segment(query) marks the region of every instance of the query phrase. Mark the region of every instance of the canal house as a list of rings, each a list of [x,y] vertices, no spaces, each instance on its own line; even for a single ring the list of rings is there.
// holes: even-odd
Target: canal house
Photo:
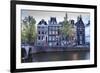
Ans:
[[[43,19],[38,23],[37,28],[37,46],[47,46],[48,38],[48,26],[45,20]]]
[[[82,16],[81,15],[77,17],[77,22],[75,23],[76,27],[77,39],[77,45],[85,45],[85,27],[84,23],[82,19]]]
[[[53,47],[57,47],[61,45],[61,38],[60,40],[61,36],[60,32],[61,26],[61,24],[58,24],[56,18],[57,17],[51,17],[49,21],[48,22],[48,46]]]

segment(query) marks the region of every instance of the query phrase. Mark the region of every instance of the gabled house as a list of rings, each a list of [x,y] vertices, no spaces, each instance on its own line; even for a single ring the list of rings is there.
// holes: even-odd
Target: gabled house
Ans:
[[[76,27],[77,39],[77,43],[76,41],[77,45],[85,45],[85,26],[82,19],[81,15],[77,18],[77,22],[75,23]]]
[[[46,44],[48,40],[48,26],[45,20],[43,19],[38,23],[37,28],[37,46],[46,46]]]
[[[56,17],[51,17],[49,22],[48,23],[48,46],[53,47],[55,47],[60,46],[61,42],[60,40],[60,36],[61,34],[60,33],[61,25],[57,23]]]

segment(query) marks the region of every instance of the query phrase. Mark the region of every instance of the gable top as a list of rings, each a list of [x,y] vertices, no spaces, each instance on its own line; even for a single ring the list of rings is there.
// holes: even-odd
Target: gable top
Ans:
[[[82,19],[81,14],[79,18],[78,16],[78,19],[76,23],[74,24],[78,27],[85,27],[84,23]]]
[[[50,19],[50,23],[53,23],[51,22],[57,23],[56,17],[51,17]]]
[[[37,24],[40,25],[44,25],[42,24],[47,25],[46,21],[43,19]]]

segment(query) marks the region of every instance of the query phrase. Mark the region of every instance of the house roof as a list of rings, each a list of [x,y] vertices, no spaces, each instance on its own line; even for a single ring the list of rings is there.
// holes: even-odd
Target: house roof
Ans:
[[[81,17],[79,19],[75,24],[77,27],[85,27],[84,23]]]
[[[37,24],[39,25],[43,25],[41,24],[47,25],[46,21],[43,19]]]
[[[56,17],[51,17],[50,19],[50,23],[53,22],[57,23]]]

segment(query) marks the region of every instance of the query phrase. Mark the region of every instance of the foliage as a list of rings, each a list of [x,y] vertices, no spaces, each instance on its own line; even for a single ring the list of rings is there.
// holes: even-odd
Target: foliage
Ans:
[[[67,21],[65,19],[63,22],[63,25],[61,29],[61,33],[66,37],[69,39],[70,37],[74,37],[75,35],[75,28],[72,27],[74,26]]]
[[[21,40],[22,42],[30,44],[31,43],[35,41],[36,37],[36,30],[35,25],[36,21],[35,20],[32,16],[27,16],[29,17],[25,17],[22,21],[21,28]]]

